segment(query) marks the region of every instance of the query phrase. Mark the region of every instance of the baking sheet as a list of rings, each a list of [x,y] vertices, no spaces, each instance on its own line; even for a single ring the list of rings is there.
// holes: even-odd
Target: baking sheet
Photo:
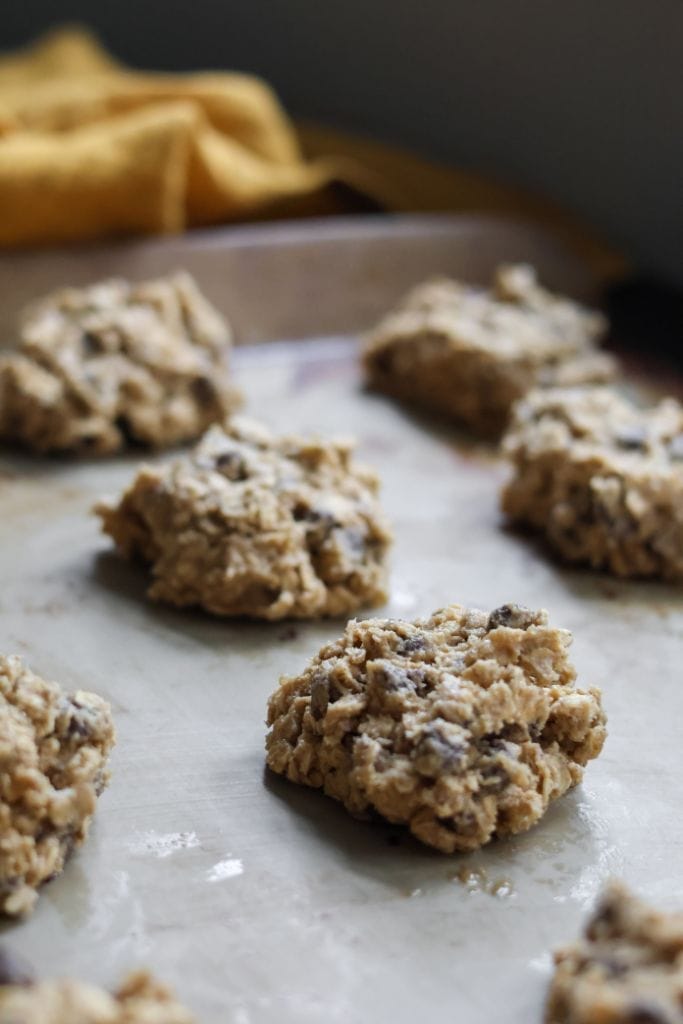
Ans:
[[[183,267],[195,275],[207,297],[230,319],[239,343],[329,335],[365,329],[417,282],[435,274],[463,275],[469,282],[486,284],[498,262],[525,260],[541,268],[547,286],[581,298],[592,298],[598,283],[583,261],[554,237],[528,222],[497,216],[473,215],[407,215],[346,217],[222,228],[120,243],[22,252],[0,251],[0,345],[11,340],[16,319],[23,306],[48,290],[69,284],[80,286],[114,274],[138,281]]]
[[[384,505],[396,531],[389,603],[380,615],[415,617],[452,601],[489,609],[508,601],[549,608],[552,622],[572,630],[580,685],[600,684],[609,718],[609,737],[600,760],[589,764],[584,784],[556,804],[534,830],[471,855],[446,857],[423,848],[395,828],[354,821],[334,801],[264,773],[265,704],[281,673],[296,673],[323,642],[340,634],[343,622],[258,624],[233,623],[144,603],[145,573],[117,559],[88,509],[102,494],[117,494],[134,472],[138,457],[75,464],[5,454],[0,461],[0,638],[2,651],[19,653],[37,670],[70,689],[91,688],[112,702],[118,730],[111,785],[101,799],[90,839],[60,877],[44,888],[32,919],[3,927],[2,937],[46,975],[69,974],[112,987],[129,968],[145,965],[174,986],[203,1024],[248,1024],[438,1020],[540,1022],[552,948],[573,938],[602,881],[616,874],[659,905],[682,904],[680,774],[682,594],[669,586],[626,582],[554,566],[533,544],[502,529],[496,496],[506,470],[490,451],[361,389],[353,337],[243,347],[234,354],[237,379],[248,397],[247,411],[279,430],[356,434],[360,456],[382,475]]]

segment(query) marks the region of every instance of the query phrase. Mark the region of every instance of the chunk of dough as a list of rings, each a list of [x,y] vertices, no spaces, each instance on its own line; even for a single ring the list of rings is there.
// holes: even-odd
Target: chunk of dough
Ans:
[[[377,813],[392,823],[405,824],[418,839],[446,853],[474,850],[495,837],[526,831],[542,817],[550,803],[581,780],[585,763],[600,753],[606,733],[599,689],[579,690],[574,687],[575,672],[566,655],[572,635],[548,625],[546,614],[508,604],[488,614],[452,604],[426,619],[413,622],[377,619],[350,622],[340,640],[325,645],[298,677],[283,677],[268,706],[267,764],[291,781],[322,789],[357,816]]]

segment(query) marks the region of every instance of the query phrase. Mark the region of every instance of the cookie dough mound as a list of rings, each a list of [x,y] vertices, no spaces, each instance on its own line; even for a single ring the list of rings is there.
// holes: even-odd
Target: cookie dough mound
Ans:
[[[549,804],[582,779],[582,767],[601,750],[606,733],[599,689],[575,690],[575,673],[567,657],[571,634],[548,626],[546,613],[508,604],[488,614],[453,604],[423,621],[376,620],[350,621],[342,638],[323,647],[299,677],[283,677],[268,706],[267,762],[270,768],[293,782],[322,788],[357,817],[377,813],[392,823],[405,824],[419,840],[446,853],[474,850],[493,838],[527,830],[542,817]]]
[[[167,278],[136,284],[114,279],[81,289],[66,289],[48,296],[25,314],[18,351],[0,359],[0,437],[40,452],[108,455],[133,442],[159,448],[198,438],[210,424],[222,421],[240,403],[226,365],[231,342],[228,326],[203,296],[190,275],[179,273]]]
[[[0,983],[0,1024],[194,1024],[194,1018],[178,1003],[170,992],[145,972],[137,972],[129,977],[114,995],[101,989],[73,980],[32,983]]]
[[[98,796],[108,783],[107,759],[114,742],[114,731],[109,705],[95,694],[81,691],[66,696],[56,683],[45,681],[33,673],[16,657],[0,657],[0,912],[17,916],[31,912],[37,898],[39,886],[61,872],[71,851],[85,840]]]
[[[514,465],[514,476],[501,495],[503,510],[511,521],[534,528],[544,534],[552,548],[565,560],[604,569],[620,577],[657,577],[674,581],[683,579],[683,407],[671,398],[648,410],[638,409],[608,388],[586,389],[535,391],[517,406],[514,419],[503,448]]]
[[[683,1018],[683,913],[663,914],[649,908],[618,883],[612,883],[603,894],[580,942],[555,954],[556,971],[551,987],[545,1015],[545,1024],[679,1024]]]
[[[615,361],[596,347],[607,326],[603,317],[541,288],[531,267],[516,265],[499,267],[490,291],[449,280],[430,281],[410,293],[396,311],[388,316],[366,342],[363,359],[370,386],[394,397],[444,415],[487,437],[498,437],[508,422],[513,403],[533,387],[604,382],[615,376]]]
[[[164,467],[143,467],[116,507],[101,502],[97,509],[105,532],[110,534],[126,557],[137,556],[151,565],[153,578],[148,597],[178,606],[199,606],[217,615],[275,619],[341,615],[386,600],[386,556],[391,537],[376,498],[378,483],[375,474],[351,461],[351,443],[274,436],[255,423],[238,417],[225,429],[213,427],[192,454]]]

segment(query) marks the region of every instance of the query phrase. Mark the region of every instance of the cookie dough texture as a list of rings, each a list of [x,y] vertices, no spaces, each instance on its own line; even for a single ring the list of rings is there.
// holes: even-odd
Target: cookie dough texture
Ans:
[[[134,443],[161,448],[197,438],[211,423],[221,421],[240,403],[226,364],[231,342],[229,327],[200,292],[190,275],[179,273],[169,277],[137,284],[111,279],[82,289],[70,288],[49,295],[27,312],[20,329],[19,349],[0,359],[0,437],[43,453],[69,453],[103,457]]]
[[[606,388],[535,391],[518,405],[511,428],[504,442],[504,450],[514,467],[514,475],[501,496],[503,509],[510,521],[539,530],[562,559],[606,570],[620,577],[650,577],[678,581],[683,580],[683,407],[671,398],[648,410],[639,409],[611,390]]]
[[[129,977],[115,994],[77,981],[69,980],[23,984],[0,984],[0,1024],[194,1024],[194,1018],[178,1003],[170,992],[145,972],[137,972]]]
[[[226,429],[212,428],[193,454],[163,467],[143,467],[117,505],[102,503],[96,508],[104,527],[126,557],[138,557],[151,566],[152,582],[147,594],[153,599],[179,606],[199,606],[216,615],[274,619],[341,615],[385,600],[387,576],[386,557],[391,536],[377,501],[378,482],[374,473],[353,463],[350,443],[274,436],[263,427],[238,417]]]
[[[575,673],[567,657],[571,634],[548,626],[546,613],[508,604],[488,614],[453,605],[417,622],[374,619],[350,622],[341,638],[323,647],[299,677],[283,677],[268,706],[267,762],[270,768],[294,782],[321,788],[357,816],[379,815],[393,823],[405,824],[419,840],[446,853],[474,850],[494,838],[527,830],[543,816],[549,804],[581,780],[583,765],[600,753],[606,733],[599,689],[575,690]]]
[[[596,347],[607,326],[602,316],[541,288],[531,267],[524,265],[500,266],[489,291],[446,279],[427,282],[410,293],[399,307],[381,323],[365,344],[363,359],[369,383],[375,389],[460,422],[482,436],[498,437],[508,422],[513,403],[533,387],[601,382],[611,379],[615,372],[615,361]]]
[[[97,695],[81,691],[66,696],[57,684],[42,679],[29,670],[18,657],[0,657],[0,912],[18,917],[32,911],[39,886],[61,872],[71,851],[85,839],[96,804],[96,798],[108,783],[107,759],[114,742],[114,730],[109,706]]]
[[[546,1008],[545,1024],[680,1024],[683,1019],[683,913],[663,914],[651,909],[617,883],[612,883],[603,894],[580,942],[555,954],[556,968]]]

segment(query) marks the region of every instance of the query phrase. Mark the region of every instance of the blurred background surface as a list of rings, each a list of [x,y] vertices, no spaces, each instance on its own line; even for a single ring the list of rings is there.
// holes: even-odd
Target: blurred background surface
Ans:
[[[474,2],[466,0],[347,0],[342,4],[305,0],[193,0],[99,0],[9,0],[3,6],[0,44],[4,50],[21,45],[56,23],[79,21],[94,28],[117,57],[140,67],[162,69],[228,68],[260,74],[273,85],[291,113],[413,148],[427,155],[511,181],[548,195],[584,217],[615,244],[621,246],[645,269],[672,281],[682,282],[683,174],[683,3],[679,0],[576,0],[568,5],[531,0]]]

